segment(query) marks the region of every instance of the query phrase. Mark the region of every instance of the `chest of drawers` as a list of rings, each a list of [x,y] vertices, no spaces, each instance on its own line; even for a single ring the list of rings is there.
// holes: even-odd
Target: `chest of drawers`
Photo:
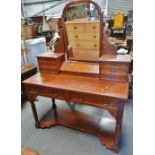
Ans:
[[[65,22],[65,25],[67,34],[67,38],[68,44],[72,46],[73,51],[73,55],[74,55],[74,51],[78,51],[76,50],[82,51],[80,50],[89,51],[94,51],[98,53],[97,56],[99,56],[100,44],[100,22],[99,20],[91,21],[84,19],[80,19],[78,20],[74,20]],[[89,58],[89,55],[88,56]]]

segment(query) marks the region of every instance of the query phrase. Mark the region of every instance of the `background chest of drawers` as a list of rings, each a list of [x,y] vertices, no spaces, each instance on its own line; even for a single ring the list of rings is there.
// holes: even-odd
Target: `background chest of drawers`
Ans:
[[[100,35],[100,22],[99,20],[91,21],[84,19],[77,19],[79,20],[74,20],[65,22],[65,25],[67,34],[68,44],[72,46],[73,52],[77,50],[94,51],[99,53],[99,49]]]

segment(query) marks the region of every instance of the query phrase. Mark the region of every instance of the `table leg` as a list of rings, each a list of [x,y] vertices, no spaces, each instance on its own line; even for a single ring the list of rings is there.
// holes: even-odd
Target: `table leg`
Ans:
[[[36,109],[34,102],[31,102],[31,106],[33,114],[35,120],[35,124],[38,129],[39,122],[38,119],[38,117]]]
[[[114,139],[114,143],[115,143],[113,147],[113,151],[117,153],[119,149],[118,148],[119,139],[121,131],[121,127],[123,115],[124,107],[124,103],[120,103],[120,105],[117,112],[116,119],[116,125]]]
[[[52,98],[52,109],[55,109],[56,107],[55,98]]]

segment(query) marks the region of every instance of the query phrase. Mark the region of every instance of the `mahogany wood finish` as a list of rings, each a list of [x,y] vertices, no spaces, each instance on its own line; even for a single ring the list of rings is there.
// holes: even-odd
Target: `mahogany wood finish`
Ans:
[[[118,145],[121,126],[123,112],[124,104],[127,99],[128,89],[128,83],[120,83],[109,81],[102,80],[98,80],[98,78],[78,76],[73,75],[57,74],[39,74],[39,73],[34,76],[24,81],[28,97],[31,104],[36,126],[40,128],[50,127],[54,125],[58,124],[78,129],[92,133],[99,137],[99,138],[104,145],[116,152],[118,151]],[[39,95],[49,97],[53,99],[53,103],[55,104],[54,98],[61,99],[81,104],[84,104],[107,109],[112,115],[116,120],[116,127],[114,133],[108,134],[101,130],[100,124],[100,120],[93,116],[89,116],[83,113],[76,111],[72,111],[72,109],[58,109],[54,106],[53,110],[49,113],[44,118],[39,121],[36,109],[34,104],[35,98]]]
[[[40,73],[43,74],[45,73],[46,74],[58,73],[61,66],[64,61],[64,54],[62,53],[58,53],[46,52],[42,54],[38,56],[37,56],[39,67]]]
[[[108,58],[106,57],[108,56],[104,55],[100,58],[99,62],[100,60],[100,79],[103,80],[108,80],[120,82],[128,82],[129,65],[131,61],[131,59],[129,55],[122,55],[112,56],[112,58]]]

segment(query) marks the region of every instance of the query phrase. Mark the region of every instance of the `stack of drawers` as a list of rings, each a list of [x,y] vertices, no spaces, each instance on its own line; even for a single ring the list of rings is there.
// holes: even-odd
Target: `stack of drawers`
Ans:
[[[72,46],[73,52],[78,50],[81,51],[81,50],[88,51],[93,51],[98,52],[98,56],[99,56],[100,42],[100,22],[99,20],[91,21],[84,19],[80,19],[82,20],[74,20],[65,22],[66,29],[67,33],[68,44]]]
[[[100,63],[100,79],[103,80],[107,80],[121,82],[128,82],[128,78],[129,66],[130,61],[131,61],[129,56],[128,55],[124,56],[126,55],[117,55],[116,58],[108,59],[102,59],[103,57],[101,59],[104,61]]]
[[[41,74],[45,74],[58,73],[61,66],[64,61],[64,54],[62,53],[56,53],[46,52],[41,55],[37,56],[39,68]]]

